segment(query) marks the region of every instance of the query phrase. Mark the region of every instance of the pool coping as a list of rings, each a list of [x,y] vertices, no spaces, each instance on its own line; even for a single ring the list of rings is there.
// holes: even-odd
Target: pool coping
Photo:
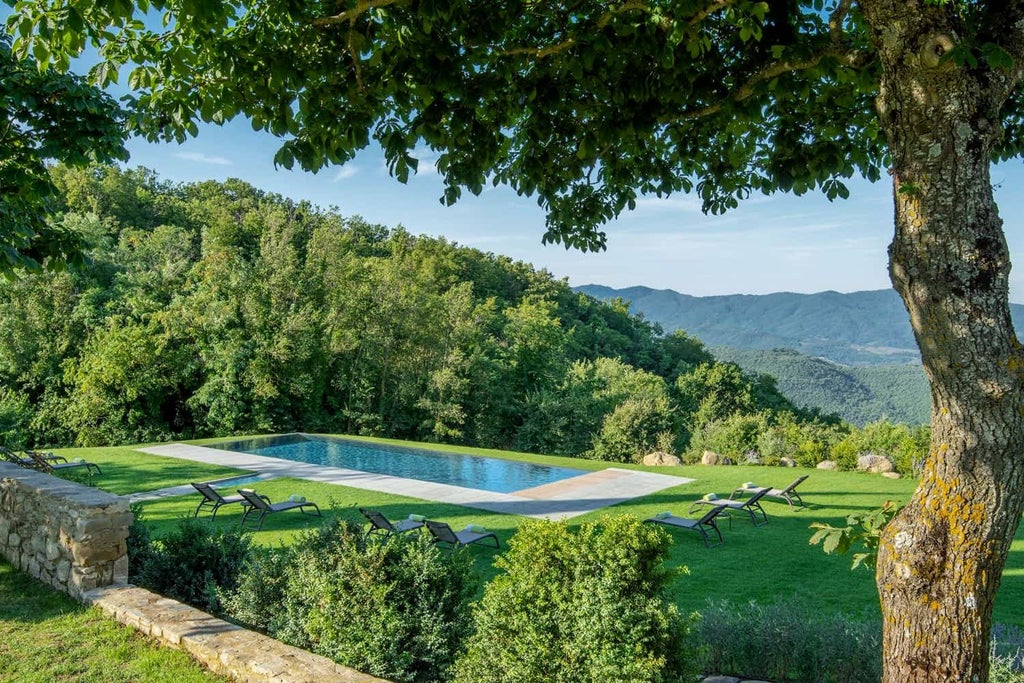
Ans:
[[[291,477],[476,508],[492,512],[555,520],[567,519],[669,488],[693,482],[692,478],[611,467],[509,494],[492,492],[451,485],[364,472],[336,467],[297,462],[264,456],[222,450],[206,446],[174,443],[136,449],[142,452],[262,473],[267,477]]]

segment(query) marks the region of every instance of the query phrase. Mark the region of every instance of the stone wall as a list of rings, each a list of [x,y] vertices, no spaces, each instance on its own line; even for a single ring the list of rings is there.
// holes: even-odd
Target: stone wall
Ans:
[[[98,587],[127,581],[128,563],[126,540],[133,519],[126,500],[99,490],[6,463],[0,463],[0,553],[14,566],[49,585],[80,599],[84,593]]]

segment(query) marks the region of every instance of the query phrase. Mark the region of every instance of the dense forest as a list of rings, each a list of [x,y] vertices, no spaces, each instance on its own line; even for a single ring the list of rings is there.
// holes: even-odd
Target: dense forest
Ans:
[[[764,373],[776,378],[779,390],[796,405],[817,408],[824,412],[837,414],[843,419],[860,426],[883,418],[912,425],[928,423],[930,419],[930,389],[921,364],[881,365],[851,367],[838,364],[822,358],[811,357],[790,349],[755,350],[715,347],[711,350],[718,359],[735,363],[749,373]]]
[[[905,465],[919,458],[922,440],[908,428],[885,424],[859,430],[830,417],[796,408],[766,375],[746,374],[737,365],[717,361],[701,342],[680,331],[667,335],[619,301],[601,302],[524,263],[428,237],[420,237],[263,192],[240,181],[169,184],[144,169],[95,166],[87,169],[53,168],[63,203],[52,224],[87,243],[88,267],[23,276],[0,284],[0,439],[13,446],[121,444],[240,433],[302,431],[375,435],[627,461],[656,449],[699,454],[705,448],[768,459],[794,454],[807,465],[836,453],[888,448]],[[864,441],[871,434],[884,434],[877,447]]]

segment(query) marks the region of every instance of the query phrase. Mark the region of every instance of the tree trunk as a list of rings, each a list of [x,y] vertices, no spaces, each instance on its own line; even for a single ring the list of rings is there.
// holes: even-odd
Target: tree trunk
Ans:
[[[958,39],[955,14],[949,7],[910,2],[861,0],[883,68],[877,109],[892,152],[896,232],[890,251],[890,277],[906,304],[932,390],[932,443],[919,486],[908,505],[885,530],[879,551],[877,581],[882,605],[884,682],[986,682],[989,670],[988,646],[993,602],[1009,547],[1024,507],[1024,356],[1011,325],[1008,297],[1009,254],[994,201],[989,173],[992,145],[996,142],[1001,89],[994,87],[987,64],[971,70],[940,58]]]

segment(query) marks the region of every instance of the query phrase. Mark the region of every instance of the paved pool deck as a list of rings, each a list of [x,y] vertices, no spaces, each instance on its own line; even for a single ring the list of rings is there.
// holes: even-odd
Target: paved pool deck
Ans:
[[[152,454],[235,468],[262,474],[264,478],[290,477],[466,506],[493,512],[545,519],[563,520],[694,481],[689,478],[615,468],[586,473],[572,478],[507,494],[313,464],[298,462],[207,447],[175,443],[137,449]],[[163,495],[179,495],[191,492],[191,487],[175,487],[181,494],[165,489]]]

